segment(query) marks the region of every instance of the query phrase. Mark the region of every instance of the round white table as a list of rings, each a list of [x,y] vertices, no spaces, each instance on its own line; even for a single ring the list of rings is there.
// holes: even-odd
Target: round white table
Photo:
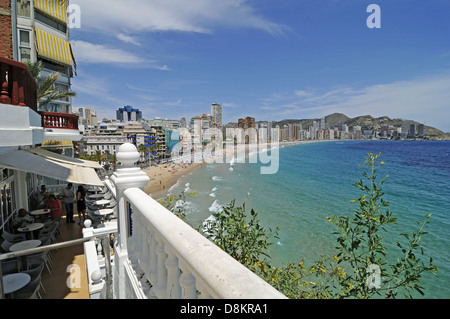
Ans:
[[[8,249],[12,252],[14,252],[35,248],[41,245],[43,243],[39,240],[27,240],[20,242],[13,245]]]
[[[93,203],[96,205],[101,206],[106,205],[110,203],[110,200],[98,200]]]
[[[32,232],[36,230],[38,230],[44,227],[44,224],[42,223],[32,223],[34,224],[29,224],[18,228],[17,231],[22,232],[31,233],[31,238],[32,236]]]
[[[114,210],[112,209],[99,209],[101,210],[96,210],[94,213],[94,214],[102,216],[104,216],[114,213]]]
[[[10,274],[3,277],[3,286],[4,294],[8,294],[16,291],[22,288],[27,285],[30,281],[31,280],[31,276],[25,273],[16,273],[14,274]]]
[[[105,194],[91,194],[93,195],[88,195],[88,199],[100,199],[104,198]]]
[[[29,213],[33,216],[37,216],[36,217],[38,216],[42,218],[42,216],[50,214],[51,210],[46,208],[44,209],[40,209],[32,211]]]
[[[31,215],[36,216],[48,214],[50,213],[50,210],[45,208],[44,209],[40,209],[36,210],[30,212]]]

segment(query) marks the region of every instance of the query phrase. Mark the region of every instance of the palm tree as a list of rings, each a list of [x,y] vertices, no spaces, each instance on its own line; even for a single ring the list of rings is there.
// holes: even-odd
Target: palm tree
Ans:
[[[69,97],[75,97],[76,93],[70,90],[60,92],[55,88],[55,84],[61,74],[57,73],[53,73],[48,76],[42,80],[38,81],[40,74],[43,69],[42,60],[34,63],[27,61],[26,64],[31,74],[38,84],[39,87],[37,93],[37,100],[41,108],[42,107],[47,105],[51,102],[55,100],[60,100]]]

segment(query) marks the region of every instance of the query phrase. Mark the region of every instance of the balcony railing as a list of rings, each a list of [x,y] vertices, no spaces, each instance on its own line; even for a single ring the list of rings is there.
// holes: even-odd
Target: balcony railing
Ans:
[[[129,143],[125,143],[118,149],[117,158],[121,165],[110,179],[105,180],[105,186],[113,193],[117,203],[118,218],[112,229],[107,223],[97,229],[87,228],[83,231],[86,236],[103,236],[105,231],[114,233],[113,298],[126,299],[198,299],[286,299],[286,297],[190,226],[160,204],[142,190],[149,181],[148,176],[133,164],[140,158],[136,147]],[[99,291],[104,286],[95,284],[96,278],[100,278],[102,258],[97,258],[95,244],[85,248],[88,275],[91,286],[91,296],[103,295]]]
[[[44,112],[38,112],[41,114],[42,122],[42,127],[49,129],[65,129],[78,130],[78,116],[73,114],[64,113]]]
[[[21,106],[27,106],[37,112],[37,92],[38,86],[25,64],[6,58],[0,57],[0,103]]]
[[[131,188],[124,192],[128,208],[128,214],[131,225],[129,230],[131,235],[128,239],[128,257],[133,264],[137,277],[145,278],[148,282],[147,287],[142,287],[146,297],[162,299],[194,299],[198,298],[207,299],[215,298],[224,299],[277,299],[286,297],[279,292],[176,216],[138,188]]]

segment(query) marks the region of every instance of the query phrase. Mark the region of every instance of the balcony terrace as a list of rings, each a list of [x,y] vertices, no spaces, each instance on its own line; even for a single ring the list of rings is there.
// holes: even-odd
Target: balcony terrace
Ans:
[[[41,122],[40,126],[49,132],[49,138],[46,135],[46,139],[57,139],[59,134],[63,135],[63,139],[77,140],[81,139],[78,128],[78,116],[73,114],[48,112],[38,112],[37,94],[38,86],[25,64],[20,62],[5,58],[0,57],[0,104],[11,105],[23,107],[27,107],[36,113],[41,117]],[[72,133],[73,138],[69,138]]]

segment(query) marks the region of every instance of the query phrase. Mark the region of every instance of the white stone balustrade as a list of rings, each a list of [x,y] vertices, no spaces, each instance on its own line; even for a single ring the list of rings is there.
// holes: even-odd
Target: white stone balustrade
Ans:
[[[131,209],[130,219],[132,223],[131,235],[128,239],[128,255],[131,260],[137,261],[141,270],[152,285],[151,296],[158,298],[185,298],[189,299],[198,298],[222,298],[231,299],[244,298],[248,299],[281,298],[285,297],[255,274],[242,265],[191,227],[138,188],[132,188],[124,191],[124,196]]]
[[[113,272],[114,290],[114,298],[130,298],[193,299],[197,298],[208,299],[212,298],[229,299],[285,299],[286,297],[241,264],[145,193],[143,189],[149,180],[148,176],[134,165],[140,157],[136,147],[129,143],[125,143],[118,149],[117,158],[122,165],[105,184],[114,194],[118,203],[118,216],[117,231],[115,235]]]

